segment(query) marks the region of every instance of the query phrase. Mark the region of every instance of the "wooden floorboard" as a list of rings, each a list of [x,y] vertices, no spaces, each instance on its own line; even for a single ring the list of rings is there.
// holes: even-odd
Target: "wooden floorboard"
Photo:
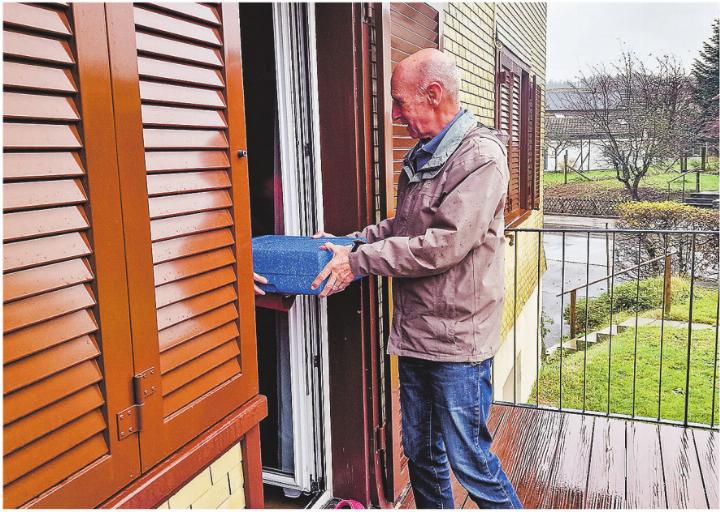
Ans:
[[[662,425],[659,428],[666,496],[668,508],[676,509],[697,509],[708,508],[708,502],[706,497],[696,449],[691,430],[681,427]]]
[[[710,509],[720,509],[720,504],[719,491],[720,481],[718,471],[718,451],[720,448],[719,435],[718,431],[714,431],[694,429],[693,434],[706,495]]]
[[[565,414],[558,440],[557,453],[550,471],[550,479],[547,491],[544,496],[541,508],[545,509],[568,508],[582,508],[584,504],[587,486],[593,435],[594,417],[577,414]]]
[[[600,509],[610,509],[623,508],[625,500],[625,474],[626,450],[625,446],[626,426],[625,421],[598,417],[595,419],[585,504],[583,508]]]
[[[662,460],[659,436],[658,425],[632,421],[628,421],[626,431],[627,438],[626,443],[628,449],[626,465],[626,500],[625,507],[630,508],[667,508],[662,469]]]

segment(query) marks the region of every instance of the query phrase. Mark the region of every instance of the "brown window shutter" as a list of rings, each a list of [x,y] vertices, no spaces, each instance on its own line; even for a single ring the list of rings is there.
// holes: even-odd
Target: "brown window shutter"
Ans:
[[[114,230],[114,222],[120,215],[109,75],[102,76],[103,65],[108,70],[104,10],[100,3],[74,6],[6,4],[4,12],[5,69],[4,80],[4,326],[3,361],[4,365],[3,466],[5,507],[28,505],[42,507],[91,508],[127,483],[140,466],[137,445],[118,442],[113,413],[130,405],[132,398],[126,390],[132,372],[129,338],[122,241]],[[91,65],[96,75],[90,80]]]
[[[140,431],[143,469],[147,469],[257,394],[257,385],[247,164],[237,153],[245,147],[238,8],[231,4],[145,4],[141,5],[107,5],[111,27],[111,61],[116,87],[116,110],[125,113],[117,121],[122,187],[132,193],[123,196],[129,266],[129,280],[136,370],[155,369],[160,374],[158,391],[147,399],[144,421],[153,427]]]
[[[540,208],[540,201],[542,181],[543,165],[541,140],[542,100],[542,87],[536,84],[536,78],[534,78],[533,97],[533,114],[534,118],[533,127],[533,135],[532,142],[534,149],[533,153],[534,159],[533,199],[532,208]]]

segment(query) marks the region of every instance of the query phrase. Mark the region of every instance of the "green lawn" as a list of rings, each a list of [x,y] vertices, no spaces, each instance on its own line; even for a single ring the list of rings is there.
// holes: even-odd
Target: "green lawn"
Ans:
[[[568,172],[568,183],[587,183],[605,189],[624,188],[624,186],[617,178],[614,170],[587,171],[582,174],[595,182],[591,184],[574,172]],[[655,173],[651,170],[642,180],[640,186],[660,189],[666,192],[669,181],[679,176],[678,172],[659,172]],[[717,191],[720,182],[718,174],[701,174],[700,187],[701,191]],[[563,172],[544,172],[543,177],[544,188],[551,187],[564,184]],[[686,175],[685,180],[685,191],[689,192],[695,190],[695,175]],[[682,179],[678,179],[671,184],[671,190],[676,191],[682,190]]]
[[[585,366],[585,353],[564,354],[562,368],[562,407],[595,411],[606,412],[608,408],[608,373],[610,377],[610,413],[631,415],[633,410],[633,389],[635,393],[635,416],[657,417],[659,403],[661,418],[683,421],[685,408],[688,341],[688,329],[664,327],[662,353],[662,389],[658,400],[660,360],[660,327],[643,327],[638,329],[637,346],[637,358],[634,357],[635,329],[630,329],[612,338],[612,346],[607,342],[591,346],[587,352],[587,366]],[[690,368],[688,421],[710,424],[711,416],[713,373],[715,354],[715,329],[693,331],[690,347]],[[560,407],[560,359],[558,351],[543,364],[539,378],[539,404]],[[715,422],[720,418],[720,389],[716,378]],[[583,405],[583,378],[586,374],[586,397]],[[633,387],[633,368],[636,360],[636,379]],[[608,371],[608,352],[611,348],[609,371]],[[534,403],[535,392],[534,388],[530,396]]]

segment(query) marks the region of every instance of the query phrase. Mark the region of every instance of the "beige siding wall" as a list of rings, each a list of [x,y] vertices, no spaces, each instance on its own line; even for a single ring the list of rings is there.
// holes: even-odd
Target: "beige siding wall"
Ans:
[[[537,75],[537,83],[544,89],[546,62],[546,3],[485,3],[448,3],[443,5],[443,47],[445,52],[453,55],[462,72],[461,103],[477,115],[484,124],[494,127],[495,105],[495,72],[496,40],[521,59],[531,66],[531,74]],[[533,326],[525,325],[521,328],[533,332],[537,325],[536,316],[524,308],[538,288],[537,272],[538,262],[537,234],[521,233],[518,241],[517,295],[515,291],[515,246],[506,245],[506,264],[505,273],[506,291],[505,306],[501,334],[505,340],[510,335],[516,319],[525,311],[523,323],[533,322]],[[522,223],[522,227],[542,227],[542,195],[541,191],[541,211],[535,211]],[[541,110],[541,142],[544,136],[544,99]],[[541,249],[540,259],[541,275],[545,269],[544,256]],[[528,347],[534,352],[534,343]]]
[[[158,507],[162,509],[245,509],[244,478],[242,464],[242,455],[240,443],[238,443],[222,455],[165,502]]]

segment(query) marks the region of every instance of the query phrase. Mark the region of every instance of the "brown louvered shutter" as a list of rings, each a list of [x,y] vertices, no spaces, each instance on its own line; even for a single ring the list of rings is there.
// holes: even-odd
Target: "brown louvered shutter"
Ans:
[[[533,160],[534,161],[533,170],[534,174],[533,179],[532,208],[540,208],[540,202],[542,181],[543,165],[541,138],[542,100],[542,87],[537,84],[537,78],[533,77],[533,105],[532,109],[533,115],[533,130],[532,134]]]
[[[91,508],[127,483],[139,470],[138,446],[135,440],[119,441],[113,415],[133,402],[127,385],[132,375],[123,246],[115,221],[120,218],[120,211],[104,11],[102,4],[61,5],[28,5],[4,4],[4,364],[3,405],[4,505],[9,508],[24,505],[53,508]]]
[[[391,35],[390,44],[391,72],[400,61],[420,50],[426,48],[439,48],[439,14],[437,10],[425,3],[391,2],[390,7],[390,13]],[[387,207],[389,216],[393,216],[397,197],[397,186],[405,154],[416,144],[417,140],[410,137],[405,127],[394,123],[392,136],[393,148],[393,165],[392,188],[388,186],[387,195]],[[389,84],[390,76],[386,76],[387,86],[389,91]],[[386,183],[391,184],[389,178]]]
[[[120,171],[129,265],[128,269],[136,371],[158,372],[157,389],[146,401],[143,421],[154,426],[140,432],[143,469],[147,469],[258,393],[255,339],[247,165],[237,152],[245,147],[245,137],[238,9],[237,4],[152,4],[136,5],[108,4],[113,78],[118,131]]]

